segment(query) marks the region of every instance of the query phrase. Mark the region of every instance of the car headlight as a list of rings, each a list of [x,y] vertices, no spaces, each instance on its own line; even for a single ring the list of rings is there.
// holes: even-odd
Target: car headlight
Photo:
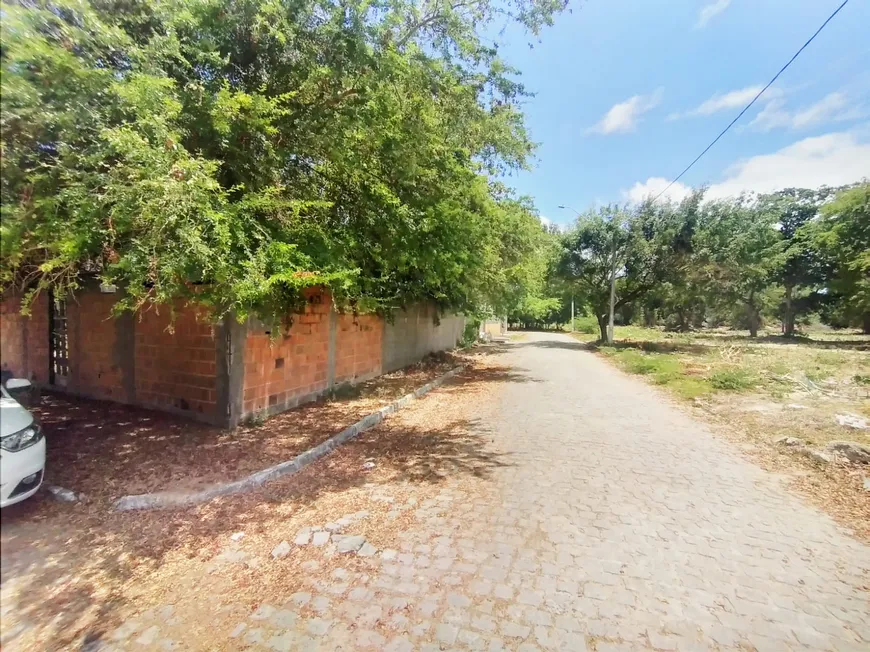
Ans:
[[[11,452],[17,452],[27,448],[36,443],[42,438],[42,432],[40,427],[36,423],[13,434],[0,438],[0,447],[5,450]]]

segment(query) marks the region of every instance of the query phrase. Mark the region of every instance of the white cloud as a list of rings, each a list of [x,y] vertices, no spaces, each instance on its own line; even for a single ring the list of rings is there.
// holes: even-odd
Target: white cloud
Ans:
[[[768,131],[775,128],[788,127],[791,123],[791,116],[784,108],[785,102],[779,99],[774,99],[766,104],[763,108],[749,124],[750,127],[754,127],[762,131]]]
[[[664,89],[658,88],[655,92],[649,95],[636,95],[623,102],[614,104],[598,123],[586,131],[589,133],[596,133],[605,134],[629,132],[634,130],[642,115],[657,106],[661,101]]]
[[[628,190],[623,192],[623,198],[631,203],[635,204],[640,203],[650,197],[656,197],[663,192],[671,181],[662,177],[650,177],[643,183],[637,182]],[[677,202],[681,201],[691,194],[692,190],[691,188],[679,182],[675,182],[662,197],[662,199]]]
[[[762,88],[759,84],[731,91],[727,93],[714,95],[695,108],[683,113],[673,113],[668,116],[669,121],[685,117],[694,117],[711,115],[720,111],[741,108],[747,104],[759,93]]]
[[[752,157],[734,164],[726,170],[724,181],[711,185],[706,196],[711,199],[715,199],[738,195],[743,192],[765,193],[788,187],[803,187],[814,188],[822,185],[837,186],[857,181],[870,176],[870,138],[865,130],[860,138],[855,132],[837,132],[798,141],[776,152]]]
[[[828,95],[818,102],[796,113],[792,121],[794,128],[802,128],[823,122],[839,114],[847,105],[846,97],[841,93],[835,92]]]
[[[775,152],[756,156],[737,162],[726,169],[722,181],[710,185],[705,195],[708,200],[735,197],[743,193],[766,193],[789,187],[815,188],[823,185],[838,186],[870,178],[870,122],[859,131],[836,132],[816,137],[805,138]],[[622,192],[623,199],[631,203],[639,203],[650,197],[657,197],[671,182],[664,177],[650,177],[644,182],[637,182],[629,189]],[[678,182],[672,185],[662,198],[679,203],[693,191],[688,185]]]
[[[841,92],[832,92],[817,102],[793,112],[786,110],[784,101],[777,99],[769,102],[752,121],[749,126],[762,131],[769,131],[776,128],[802,129],[829,122],[835,122],[862,118],[867,115],[866,110],[859,106],[851,103],[845,94]]]
[[[553,222],[553,221],[546,217],[542,215],[538,215],[539,219],[541,222],[545,227],[549,227]]]
[[[695,25],[695,29],[701,29],[707,26],[712,19],[726,10],[730,4],[732,0],[715,0],[715,1],[703,7],[699,12],[697,21]]]

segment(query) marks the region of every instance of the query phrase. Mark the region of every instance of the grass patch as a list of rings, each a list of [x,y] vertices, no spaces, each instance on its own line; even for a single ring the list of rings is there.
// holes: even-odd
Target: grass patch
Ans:
[[[687,400],[691,400],[711,394],[713,390],[709,382],[701,378],[685,376],[686,377],[677,378],[667,383],[667,387],[681,397]]]
[[[752,387],[757,383],[757,379],[755,375],[749,371],[741,367],[729,367],[714,371],[710,377],[710,383],[712,387],[718,390],[731,391],[740,391],[748,389]]]
[[[688,400],[709,394],[712,390],[710,383],[704,379],[694,375],[681,358],[674,354],[647,353],[636,349],[619,350],[611,347],[602,347],[601,352],[615,360],[619,367],[632,374],[648,376],[653,384],[667,387],[677,395]]]

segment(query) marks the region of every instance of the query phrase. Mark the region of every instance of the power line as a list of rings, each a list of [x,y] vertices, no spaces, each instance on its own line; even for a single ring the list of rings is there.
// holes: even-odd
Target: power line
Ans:
[[[653,202],[657,201],[660,197],[664,194],[702,158],[722,137],[746,112],[779,77],[828,24],[843,8],[847,4],[849,0],[844,0],[840,6],[832,13],[816,31],[791,58],[776,74],[755,96],[710,144],[661,192],[654,198]]]

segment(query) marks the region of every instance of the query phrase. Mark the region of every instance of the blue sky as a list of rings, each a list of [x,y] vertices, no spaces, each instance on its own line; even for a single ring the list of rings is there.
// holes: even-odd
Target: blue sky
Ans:
[[[588,0],[561,15],[530,50],[528,36],[510,31],[501,37],[503,59],[522,71],[521,80],[536,95],[524,106],[531,136],[539,145],[532,171],[516,174],[508,180],[519,192],[533,197],[542,217],[564,224],[573,220],[572,212],[557,208],[562,203],[583,210],[598,203],[633,201],[663,189],[724,127],[823,22],[842,0]],[[851,0],[761,99],[682,180],[668,195],[679,200],[689,187],[708,183],[712,196],[728,196],[744,190],[763,192],[790,185],[842,184],[870,175],[870,1]]]

